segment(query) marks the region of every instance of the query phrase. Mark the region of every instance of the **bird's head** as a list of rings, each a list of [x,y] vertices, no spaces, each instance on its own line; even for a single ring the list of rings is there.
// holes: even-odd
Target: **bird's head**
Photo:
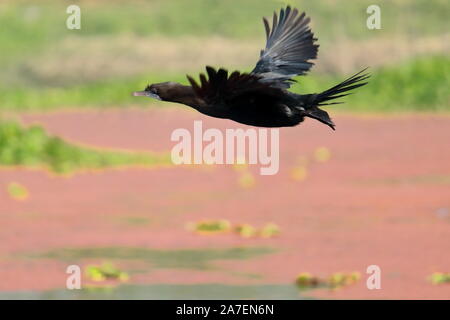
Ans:
[[[164,101],[184,104],[196,108],[200,102],[193,89],[191,86],[186,86],[176,82],[163,82],[161,83],[151,84],[146,87],[144,91],[139,91],[133,92],[133,96],[144,96]]]
[[[174,82],[163,82],[149,85],[143,91],[139,91],[133,92],[133,96],[144,96],[160,100],[167,101],[171,101],[173,97],[177,95],[177,90],[181,84]]]

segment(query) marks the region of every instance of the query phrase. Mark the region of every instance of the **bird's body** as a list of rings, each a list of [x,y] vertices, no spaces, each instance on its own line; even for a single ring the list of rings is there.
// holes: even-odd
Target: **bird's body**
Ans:
[[[345,96],[345,92],[366,84],[367,75],[357,74],[337,85],[321,93],[300,95],[287,90],[290,86],[295,76],[305,74],[314,64],[308,60],[317,58],[318,45],[314,44],[316,40],[308,26],[309,20],[303,13],[298,17],[298,9],[293,10],[288,6],[285,10],[281,9],[279,17],[274,13],[271,31],[268,21],[264,18],[264,24],[266,29],[267,41],[265,49],[261,51],[260,59],[251,73],[241,73],[237,71],[230,74],[224,69],[215,70],[211,67],[206,67],[208,78],[203,74],[200,75],[200,84],[188,76],[191,85],[187,86],[172,82],[167,82],[150,85],[144,90],[133,94],[156,98],[165,101],[185,104],[208,116],[233,120],[240,123],[261,127],[287,127],[294,126],[302,122],[306,116],[322,122],[334,129],[334,124],[326,112],[318,107],[329,104],[329,100]]]
[[[261,127],[287,127],[294,126],[303,121],[305,114],[298,99],[295,94],[288,92],[275,95],[266,94],[263,92],[256,94],[252,93],[240,96],[228,103],[221,103],[207,106],[196,109],[202,113],[209,116],[220,118],[230,119],[243,124]]]

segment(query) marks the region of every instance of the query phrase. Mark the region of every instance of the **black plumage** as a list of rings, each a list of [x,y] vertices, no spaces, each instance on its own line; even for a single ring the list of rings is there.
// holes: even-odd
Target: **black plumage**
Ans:
[[[279,18],[274,12],[271,31],[267,18],[263,18],[266,34],[266,45],[265,49],[261,51],[260,58],[252,72],[260,75],[264,78],[262,80],[276,81],[278,86],[285,88],[289,88],[293,77],[305,74],[314,64],[308,60],[316,59],[319,45],[315,44],[316,39],[308,26],[310,19],[303,13],[298,17],[298,9],[293,10],[288,6],[285,10],[281,9]]]
[[[211,67],[206,67],[207,76],[200,73],[200,83],[196,82],[192,77],[188,76],[190,87],[173,82],[167,82],[149,85],[144,91],[134,92],[135,96],[147,96],[166,101],[180,103],[190,106],[202,113],[213,117],[230,119],[240,123],[262,127],[279,127],[294,126],[302,122],[305,117],[313,118],[329,126],[334,130],[334,125],[327,112],[318,107],[338,103],[329,101],[348,95],[348,91],[367,84],[366,80],[369,76],[362,71],[333,87],[321,93],[298,95],[287,90],[294,81],[293,77],[306,74],[314,64],[309,60],[316,59],[319,45],[315,44],[316,39],[308,26],[310,19],[303,13],[299,15],[297,9],[292,10],[289,6],[285,9],[281,9],[278,17],[274,12],[271,30],[267,19],[263,19],[266,31],[267,40],[266,47],[261,51],[259,60],[251,73],[242,73],[235,71],[230,74],[222,68],[217,71]]]

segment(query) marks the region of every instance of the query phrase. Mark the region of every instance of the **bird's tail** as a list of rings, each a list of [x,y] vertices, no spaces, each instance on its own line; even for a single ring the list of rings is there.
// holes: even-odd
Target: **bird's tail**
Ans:
[[[320,109],[320,106],[338,104],[343,102],[329,102],[329,101],[346,96],[350,94],[348,91],[355,89],[364,85],[369,82],[364,82],[371,76],[368,74],[362,73],[368,69],[366,68],[340,83],[322,92],[322,93],[310,95],[310,99],[304,112],[307,117],[313,118],[329,126],[334,130],[335,129],[335,125],[331,119],[326,111]]]

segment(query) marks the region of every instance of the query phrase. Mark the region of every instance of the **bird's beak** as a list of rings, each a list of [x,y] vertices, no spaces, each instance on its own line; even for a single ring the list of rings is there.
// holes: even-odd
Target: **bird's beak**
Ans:
[[[133,91],[133,96],[147,96],[148,94],[148,92],[144,91],[135,91],[134,93]]]
[[[161,100],[161,99],[158,95],[153,93],[149,91],[135,91],[134,93],[133,91],[133,96],[145,96],[153,98],[160,100]]]

